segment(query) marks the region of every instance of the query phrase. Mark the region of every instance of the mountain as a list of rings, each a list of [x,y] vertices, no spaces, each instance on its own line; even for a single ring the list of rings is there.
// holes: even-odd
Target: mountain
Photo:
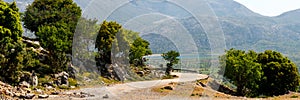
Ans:
[[[208,53],[211,51],[213,43],[209,38],[208,34],[204,29],[206,25],[210,25],[209,23],[212,17],[216,17],[218,23],[212,23],[211,26],[220,26],[224,35],[226,47],[227,49],[232,48],[247,50],[263,51],[269,49],[278,51],[298,61],[297,55],[300,55],[300,22],[298,19],[300,16],[300,9],[284,13],[278,16],[274,17],[263,16],[252,11],[240,4],[232,0],[198,0],[196,4],[191,4],[189,5],[201,8],[204,5],[208,5],[215,15],[216,16],[206,16],[206,13],[207,9],[194,9],[201,13],[192,13],[186,10],[186,9],[166,0],[111,0],[113,1],[105,0],[74,0],[84,11],[84,17],[97,18],[100,23],[103,19],[114,20],[122,24],[126,28],[136,31],[141,32],[142,37],[150,42],[150,46],[155,53],[160,53],[177,48],[182,46],[184,52],[194,52]],[[26,5],[30,4],[33,0],[26,0],[22,1],[17,1],[21,11],[24,11]],[[120,5],[115,2],[127,1],[127,3],[122,4],[119,8],[112,8],[111,5]],[[113,9],[113,12],[106,12],[106,9]],[[110,16],[103,16],[103,13],[110,13]],[[189,2],[187,1],[173,0],[180,2]],[[196,19],[195,16],[202,16]],[[4,0],[8,2],[13,0]],[[196,52],[194,47],[197,47]],[[199,22],[200,19],[203,22]],[[192,41],[186,39],[191,39]]]

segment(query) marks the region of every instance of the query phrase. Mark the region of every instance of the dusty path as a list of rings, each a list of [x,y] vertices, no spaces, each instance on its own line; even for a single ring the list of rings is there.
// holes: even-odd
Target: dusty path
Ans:
[[[105,95],[108,95],[110,100],[122,100],[126,98],[121,98],[127,95],[133,91],[140,90],[146,90],[139,93],[142,94],[143,92],[147,92],[147,89],[151,88],[151,87],[163,85],[167,84],[171,82],[185,82],[194,81],[198,79],[202,79],[207,77],[207,75],[191,73],[171,73],[179,76],[180,77],[175,79],[157,80],[147,81],[133,82],[121,84],[114,85],[112,86],[108,86],[96,88],[83,88],[78,90],[74,90],[77,92],[80,91],[91,94],[95,95],[95,97],[91,97],[85,98],[90,100],[92,99],[96,100],[103,99],[104,94]],[[168,95],[167,97],[163,97],[161,98],[168,99]],[[135,95],[138,96],[140,95]]]

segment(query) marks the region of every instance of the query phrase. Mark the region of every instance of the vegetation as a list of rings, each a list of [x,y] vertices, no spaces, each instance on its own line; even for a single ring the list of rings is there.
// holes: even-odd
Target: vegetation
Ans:
[[[112,44],[114,40],[117,33],[118,33],[122,26],[119,24],[115,22],[108,22],[104,21],[101,25],[100,29],[97,36],[95,46],[97,50],[98,48],[98,53],[95,59],[96,59],[96,64],[102,76],[106,77],[110,77],[111,76],[110,73],[106,67],[107,65],[112,64],[111,55]]]
[[[0,1],[0,11],[1,15],[0,20],[0,70],[1,80],[8,82],[12,82],[14,83],[19,81],[18,78],[21,73],[20,71],[24,67],[22,64],[23,60],[24,48],[23,50],[24,44],[22,43],[22,39],[21,37],[23,32],[20,20],[20,15],[18,11],[18,9],[15,2],[10,4],[7,3],[3,1]]]
[[[78,22],[80,27],[78,31],[80,34],[77,40],[81,42],[90,41],[85,38],[96,37],[95,46],[98,51],[96,54],[92,52],[81,54],[77,57],[87,59],[87,55],[95,55],[96,64],[102,76],[98,76],[97,72],[84,72],[78,78],[84,81],[92,83],[100,83],[100,80],[105,83],[118,83],[119,81],[112,78],[115,69],[110,64],[123,64],[127,63],[138,70],[151,70],[148,68],[144,68],[146,59],[143,56],[152,54],[150,47],[150,42],[140,37],[138,32],[124,29],[118,22],[109,22],[105,21],[100,25],[97,24],[97,20],[84,19],[80,19],[81,13],[80,7],[71,0],[36,0],[26,8],[26,12],[21,16],[15,2],[11,3],[7,3],[2,0],[0,0],[0,76],[0,80],[15,85],[22,81],[22,76],[30,76],[32,71],[36,72],[39,77],[39,85],[51,83],[54,79],[52,75],[62,71],[67,71],[67,64],[70,63],[72,52],[72,43],[75,30]],[[297,91],[300,84],[298,69],[293,62],[279,52],[268,50],[261,53],[257,53],[253,51],[246,51],[231,49],[224,55],[220,57],[221,68],[226,70],[221,70],[220,73],[224,73],[224,77],[237,87],[237,95],[255,97],[260,95],[267,96],[279,95],[287,93],[290,91]],[[154,47],[157,48],[156,53],[161,53],[161,51],[172,50],[161,55],[164,59],[168,61],[164,78],[175,78],[170,73],[175,65],[179,62],[179,52],[173,51],[175,45],[168,39],[159,35],[151,34],[145,37],[152,41],[151,43],[162,44],[171,44],[165,47],[160,49],[159,45]],[[189,23],[194,19],[187,19],[186,21],[182,21],[191,33],[198,47],[204,47],[197,52],[205,53],[210,50],[209,44],[205,34],[201,33],[201,29],[194,23]],[[27,45],[22,37],[23,30],[21,23],[21,18],[24,23],[24,26],[35,34],[40,45],[35,44]],[[212,65],[210,59],[200,59],[206,63],[201,63],[200,67]],[[68,78],[70,85],[78,86],[78,80],[73,78]],[[235,46],[239,45],[244,46],[248,41],[236,42],[229,41]],[[264,41],[252,40],[251,43],[268,44],[271,41]],[[90,46],[84,43],[74,50],[80,51],[80,48]],[[43,53],[37,49],[41,47],[46,49]],[[68,86],[61,86],[58,88],[68,89]],[[96,79],[96,81],[85,81],[89,79]],[[207,71],[207,67],[200,70]],[[236,28],[229,24],[228,27]],[[224,31],[230,31],[228,28]],[[196,68],[200,66],[195,64]],[[234,38],[237,39],[244,39],[242,38]],[[262,46],[262,49],[267,48]],[[286,43],[280,44],[285,45]]]
[[[297,91],[298,89],[300,80],[299,79],[299,75],[298,70],[295,64],[290,60],[286,57],[285,57],[281,54],[280,53],[275,51],[268,50],[264,52],[259,54],[257,60],[262,66],[263,76],[261,80],[259,92],[264,95],[271,96],[275,95],[279,95],[287,93],[290,91]]]
[[[166,65],[167,67],[165,74],[168,76],[169,76],[171,71],[172,71],[173,68],[172,67],[173,65],[178,63],[179,59],[180,58],[176,58],[180,56],[179,52],[173,51],[173,50],[166,53],[163,53],[161,56],[166,60],[170,62],[166,64],[168,65]]]
[[[279,95],[286,93],[289,91],[296,91],[299,85],[299,77],[297,68],[294,63],[287,58],[283,56],[279,53],[275,51],[268,50],[262,53],[257,53],[253,51],[246,52],[241,50],[229,49],[231,50],[226,51],[226,55],[220,56],[221,69],[226,69],[219,72],[224,71],[224,77],[228,78],[233,84],[237,86],[237,95],[244,96],[253,96],[264,95],[268,96]]]
[[[138,39],[135,39],[131,46],[130,51],[129,57],[130,59],[130,63],[135,65],[136,66],[145,66],[144,63],[146,60],[147,59],[143,58],[143,56],[152,54],[152,53],[149,47],[149,42],[145,40],[140,37],[136,38]]]
[[[109,66],[114,63],[123,64],[130,62],[129,63],[134,65],[135,66],[144,66],[145,59],[143,59],[143,56],[147,55],[152,54],[152,53],[149,47],[149,42],[148,42],[140,37],[139,38],[139,33],[131,31],[131,30],[122,29],[122,26],[116,22],[110,22],[104,21],[101,25],[100,29],[97,36],[96,43],[95,45],[98,50],[98,52],[96,56],[96,64],[102,76],[108,78],[113,78],[110,76],[114,75],[108,70],[112,70],[114,69]]]
[[[70,57],[67,57],[68,54],[71,54],[72,50],[73,33],[74,33],[78,21],[81,15],[81,11],[80,7],[71,0],[35,0],[32,4],[27,7],[23,19],[25,28],[27,28],[33,32],[34,32],[38,39],[42,47],[49,51],[48,55],[46,64],[53,67],[52,73],[56,73],[67,70],[67,64],[70,60]]]

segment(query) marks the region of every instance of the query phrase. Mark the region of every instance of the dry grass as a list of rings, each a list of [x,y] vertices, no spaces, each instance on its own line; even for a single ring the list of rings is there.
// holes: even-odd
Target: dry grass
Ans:
[[[191,99],[196,100],[201,98],[202,97],[209,97],[215,100],[223,100],[225,99],[230,100],[234,99],[235,100],[300,100],[300,93],[292,92],[289,94],[287,94],[279,96],[264,98],[252,98],[240,97],[234,96],[227,94],[214,90],[209,87],[202,87],[201,85],[197,85],[195,84],[193,92],[191,94]],[[170,86],[177,87],[175,86],[179,84],[177,83],[173,82],[165,85],[159,86],[152,88],[152,92],[156,92],[161,94],[162,95],[167,95],[173,91],[173,90],[164,89],[165,86]],[[205,80],[201,79],[203,80],[197,80],[196,83],[202,82],[203,84],[207,84],[212,79]]]

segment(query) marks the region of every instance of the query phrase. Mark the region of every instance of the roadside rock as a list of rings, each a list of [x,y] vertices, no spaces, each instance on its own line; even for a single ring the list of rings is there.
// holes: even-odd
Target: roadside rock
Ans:
[[[20,98],[29,99],[33,99],[35,96],[35,94],[25,94],[24,96],[24,94],[20,96]]]
[[[175,89],[174,88],[173,86],[165,86],[164,89],[171,90]]]
[[[57,79],[55,83],[58,85],[67,85],[68,87],[69,83],[68,81],[69,75],[67,72],[64,71],[60,73],[54,75],[56,79]]]
[[[109,98],[108,94],[105,94],[102,98],[106,99]]]
[[[41,94],[43,95],[38,95],[38,98],[48,98],[50,96],[46,94]]]
[[[24,81],[23,81],[18,85],[22,88],[29,88],[30,86],[30,84],[28,82]]]
[[[61,92],[53,91],[55,92],[51,92],[51,95],[59,95],[60,93]]]
[[[70,95],[77,98],[93,97],[96,95],[92,95],[84,92],[75,92],[72,94]]]
[[[144,72],[143,71],[140,71],[136,72],[138,75],[142,77],[143,75],[144,77]]]
[[[31,77],[31,85],[35,87],[38,85],[38,78],[35,72],[33,70]]]

